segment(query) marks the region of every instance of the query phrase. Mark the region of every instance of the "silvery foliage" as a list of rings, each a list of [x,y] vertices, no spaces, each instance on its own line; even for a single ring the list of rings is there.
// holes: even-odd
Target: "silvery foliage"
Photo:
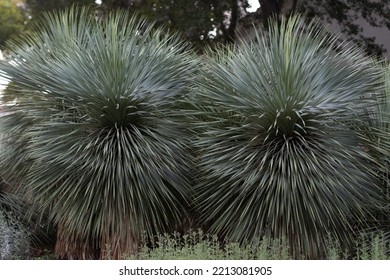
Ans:
[[[4,260],[27,259],[30,254],[30,241],[29,235],[27,231],[23,225],[15,219],[11,217],[4,212],[0,211],[0,260]]]

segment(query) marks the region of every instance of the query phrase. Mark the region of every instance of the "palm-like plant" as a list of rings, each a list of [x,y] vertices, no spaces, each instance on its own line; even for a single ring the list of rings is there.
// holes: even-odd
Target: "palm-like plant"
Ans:
[[[9,187],[7,185],[2,179],[0,176],[0,211],[7,211],[20,216],[22,213],[22,204],[19,197],[18,197],[13,193],[9,191]]]
[[[3,171],[18,181],[27,190],[27,194],[40,213],[47,213],[58,229],[56,252],[59,257],[76,258],[93,258],[106,255],[105,248],[109,247],[109,257],[119,258],[124,254],[134,253],[141,235],[146,233],[150,235],[171,229],[185,214],[189,184],[189,159],[187,151],[185,126],[180,104],[191,78],[191,69],[194,61],[188,49],[177,35],[169,35],[142,20],[123,11],[113,13],[103,20],[96,19],[95,15],[87,9],[73,8],[64,12],[48,15],[31,36],[10,43],[9,60],[0,66],[3,76],[11,79],[15,87],[15,95],[21,99],[22,105],[8,108],[11,114],[2,117],[2,131],[8,131],[3,142],[3,152],[22,134],[26,142],[9,151],[22,155],[28,167],[21,168],[25,176],[19,178],[19,171],[14,169],[14,156],[5,156],[2,161]],[[12,121],[18,116],[24,119],[19,122]]]
[[[375,212],[375,219],[368,229],[369,232],[380,233],[385,233],[386,240],[390,241],[390,66],[387,64],[384,69],[383,82],[385,86],[383,95],[379,97],[379,101],[376,106],[367,110],[367,128],[361,131],[361,139],[372,158],[372,167],[377,176],[380,180],[381,184],[381,194],[384,198],[386,203],[384,207]]]
[[[197,82],[194,105],[197,113],[197,128],[200,133],[195,142],[197,149],[197,162],[200,174],[196,202],[204,220],[210,223],[211,230],[232,239],[239,241],[253,240],[264,235],[279,237],[287,236],[295,256],[303,254],[309,257],[321,257],[321,246],[329,233],[347,242],[355,222],[363,219],[372,203],[378,198],[375,177],[366,164],[370,159],[360,142],[359,129],[366,125],[364,118],[365,108],[376,105],[375,97],[382,89],[380,68],[353,46],[336,45],[336,39],[313,22],[306,25],[300,16],[292,16],[289,20],[283,19],[281,23],[273,22],[268,33],[257,34],[256,39],[240,46],[218,51],[209,58],[203,67],[202,76]]]

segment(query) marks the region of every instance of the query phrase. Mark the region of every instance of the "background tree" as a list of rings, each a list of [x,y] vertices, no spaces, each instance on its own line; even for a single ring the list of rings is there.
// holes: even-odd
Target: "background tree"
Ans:
[[[43,12],[45,12],[55,10],[63,9],[70,6],[74,4],[83,5],[95,5],[95,1],[93,0],[59,0],[61,1],[55,0],[25,0],[25,3],[30,11],[33,17],[37,17],[38,16]]]
[[[309,0],[311,1],[303,0],[293,0],[292,10],[298,9],[297,10],[305,12],[310,18],[315,16],[330,24],[337,24],[341,29],[342,34],[346,37],[363,46],[371,54],[383,55],[387,51],[384,46],[378,43],[375,37],[364,34],[362,24],[364,23],[372,27],[380,27],[387,28],[388,32],[386,36],[390,37],[390,1],[386,0],[381,0],[377,1],[371,0]]]
[[[149,17],[173,28],[181,30],[190,40],[201,46],[219,43],[231,43],[235,41],[238,29],[251,29],[253,25],[261,24],[267,29],[269,18],[273,16],[289,15],[295,12],[301,12],[307,14],[309,19],[315,17],[320,18],[324,24],[337,24],[344,37],[352,40],[366,48],[368,53],[382,55],[387,51],[384,47],[376,42],[375,38],[364,34],[360,24],[364,21],[371,27],[384,27],[388,29],[390,35],[390,2],[386,0],[375,1],[371,0],[354,0],[350,1],[336,0],[260,0],[260,9],[255,13],[249,13],[245,10],[248,6],[248,0],[224,0],[220,1],[212,0],[197,1],[175,0],[103,0],[103,9],[123,8],[136,10]]]
[[[316,17],[320,18],[324,24],[330,24],[339,26],[343,36],[365,47],[368,53],[384,55],[387,50],[371,36],[364,33],[360,23],[365,22],[366,26],[377,27],[382,27],[388,30],[390,35],[390,2],[386,0],[315,0],[311,1],[305,0],[259,0],[260,8],[254,13],[247,12],[248,0],[198,0],[194,1],[184,0],[102,0],[100,5],[96,5],[94,0],[24,0],[33,18],[38,16],[41,12],[56,9],[61,9],[72,4],[87,5],[95,5],[102,13],[118,8],[127,9],[144,15],[172,29],[180,31],[200,49],[208,45],[212,46],[221,43],[233,43],[237,37],[237,33],[246,33],[255,25],[261,25],[267,29],[269,17],[287,15],[298,11],[307,14],[309,18]],[[13,32],[11,27],[9,33]]]
[[[213,45],[217,43],[229,43],[234,42],[235,38],[236,23],[239,17],[245,14],[244,8],[248,6],[247,0],[224,0],[220,1],[216,0],[192,1],[186,0],[161,0],[157,1],[151,0],[106,0],[102,2],[103,10],[118,8],[125,8],[135,10],[152,19],[173,29],[181,31],[185,36],[198,46]]]
[[[24,25],[25,17],[23,10],[16,5],[17,1],[4,0],[0,0],[0,48],[2,48],[6,40],[7,40],[13,35],[19,33],[24,29]]]
[[[340,29],[343,37],[353,41],[362,46],[371,54],[384,55],[386,51],[385,47],[376,41],[375,37],[365,34],[363,29],[362,24],[372,27],[381,27],[388,31],[388,36],[390,36],[390,2],[386,0],[381,0],[377,1],[371,0],[349,0],[347,1],[341,0],[260,0],[261,7],[254,14],[248,14],[239,21],[246,29],[251,29],[253,23],[257,24],[260,23],[267,28],[269,16],[275,15],[279,17],[282,15],[287,16],[295,12],[305,13],[308,19],[318,17],[324,25],[329,24]]]

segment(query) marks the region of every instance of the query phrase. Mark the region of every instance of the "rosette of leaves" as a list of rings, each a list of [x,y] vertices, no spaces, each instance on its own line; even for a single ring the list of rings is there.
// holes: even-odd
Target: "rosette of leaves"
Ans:
[[[373,170],[377,175],[380,180],[380,184],[381,194],[385,201],[384,207],[380,208],[372,214],[376,217],[371,221],[370,226],[364,229],[365,233],[368,234],[384,235],[386,243],[390,241],[390,164],[390,67],[387,62],[384,67],[382,63],[378,65],[384,68],[382,77],[384,86],[383,95],[379,96],[378,103],[375,107],[367,109],[367,127],[360,131],[362,141],[367,151],[372,158],[372,162],[371,166]],[[386,252],[389,252],[388,247]]]
[[[254,41],[218,51],[210,55],[204,65],[194,91],[194,106],[197,116],[196,125],[199,135],[194,141],[197,152],[197,165],[199,169],[196,204],[205,222],[209,223],[211,231],[234,241],[249,242],[265,236],[277,238],[287,237],[293,256],[298,257],[320,258],[327,235],[332,235],[346,244],[351,240],[354,226],[362,222],[379,200],[377,178],[367,165],[372,160],[362,145],[359,130],[367,126],[365,109],[377,106],[377,98],[383,87],[381,80],[382,71],[371,59],[366,57],[357,47],[348,44],[336,45],[336,38],[313,21],[306,24],[301,16],[291,16],[288,20],[284,18],[280,22],[272,21],[268,33],[258,33]]]
[[[9,114],[2,117],[2,131],[6,131],[2,149],[7,153],[7,148],[23,134],[23,144],[8,151],[17,151],[25,160],[26,165],[15,171],[12,153],[2,159],[3,172],[18,180],[38,213],[49,213],[49,219],[57,225],[56,255],[62,258],[95,258],[100,257],[119,258],[136,252],[141,235],[172,230],[185,215],[189,186],[189,164],[191,160],[188,156],[186,126],[180,104],[187,92],[194,60],[190,51],[177,34],[170,35],[135,15],[131,16],[125,11],[114,12],[102,19],[97,18],[91,10],[74,7],[63,12],[47,14],[30,36],[10,42],[7,61],[0,64],[1,75],[11,80],[15,95],[23,106],[12,106],[7,109]],[[22,117],[25,121],[15,122],[15,117]],[[26,175],[22,178],[18,177],[20,170]]]

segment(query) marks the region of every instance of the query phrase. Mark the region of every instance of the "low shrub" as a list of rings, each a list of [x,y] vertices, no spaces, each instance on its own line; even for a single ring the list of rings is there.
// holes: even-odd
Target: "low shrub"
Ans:
[[[30,237],[28,232],[26,228],[15,218],[3,211],[0,211],[0,260],[13,260],[28,259],[30,255]]]
[[[281,260],[304,259],[304,256],[293,257],[289,252],[289,245],[286,238],[276,239],[265,237],[258,241],[240,245],[239,243],[226,241],[220,242],[216,235],[205,234],[203,231],[199,230],[183,235],[177,233],[171,234],[161,234],[157,236],[154,241],[144,240],[139,252],[136,256],[127,256],[127,259],[154,260]],[[362,234],[356,241],[354,246],[350,248],[343,248],[338,240],[329,236],[326,241],[325,249],[320,259],[333,260],[390,260],[389,247],[389,242],[381,235],[372,235]]]
[[[144,241],[137,255],[129,257],[130,259],[153,260],[253,260],[257,259],[280,260],[292,259],[288,252],[288,245],[286,239],[277,239],[273,240],[266,237],[261,240],[243,245],[236,242],[225,241],[221,242],[216,235],[207,234],[200,230],[183,235],[177,233],[171,234],[161,234],[157,236],[154,241]]]

